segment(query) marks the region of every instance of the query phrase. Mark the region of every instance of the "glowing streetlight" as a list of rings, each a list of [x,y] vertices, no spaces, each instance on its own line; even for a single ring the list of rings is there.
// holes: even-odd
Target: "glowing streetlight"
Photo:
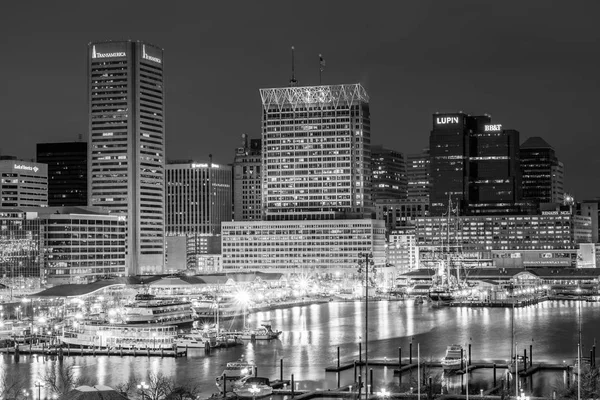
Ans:
[[[247,291],[243,290],[241,290],[237,292],[236,297],[237,302],[242,305],[243,309],[243,324],[244,330],[246,327],[246,311],[250,301],[250,295]]]
[[[384,388],[382,388],[378,393],[377,391],[377,396],[383,399],[387,399],[390,395],[390,392],[388,391]]]
[[[142,381],[137,386],[138,391],[140,391],[142,399],[143,399],[147,396],[146,395],[145,391],[149,389],[149,385]]]

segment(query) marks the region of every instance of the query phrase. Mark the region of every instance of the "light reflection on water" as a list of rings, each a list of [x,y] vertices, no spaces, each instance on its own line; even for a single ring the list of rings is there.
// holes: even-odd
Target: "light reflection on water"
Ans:
[[[364,334],[364,302],[331,303],[256,313],[251,316],[249,324],[255,325],[264,320],[271,320],[275,328],[283,331],[280,340],[269,342],[258,341],[234,348],[213,350],[210,355],[205,355],[203,350],[190,350],[188,358],[106,357],[65,357],[65,362],[76,364],[78,372],[100,384],[113,386],[133,378],[144,379],[148,371],[171,376],[181,383],[196,382],[206,396],[216,391],[215,378],[220,375],[227,362],[236,360],[243,356],[257,363],[259,375],[275,379],[280,377],[280,359],[284,360],[284,378],[289,380],[292,373],[300,389],[335,388],[337,384],[336,373],[325,373],[324,368],[337,364],[337,348],[340,348],[342,363],[358,359],[358,342]],[[404,358],[408,358],[409,342],[413,339],[413,361],[416,361],[416,343],[420,344],[422,360],[439,360],[444,354],[447,345],[457,343],[465,345],[471,342],[473,360],[504,362],[510,357],[511,335],[511,310],[503,308],[436,308],[426,305],[414,305],[412,301],[402,302],[372,302],[369,307],[369,359],[397,358],[399,346]],[[516,338],[520,353],[532,344],[534,362],[572,362],[576,355],[577,339],[577,303],[564,301],[544,303],[532,307],[515,309]],[[55,361],[41,357],[21,355],[17,364],[11,356],[3,355],[0,359],[0,368],[27,378],[30,389],[37,391],[34,384]],[[595,328],[600,322],[600,303],[582,303],[583,354],[588,354],[594,341]],[[563,381],[563,372],[543,372],[521,382],[528,391],[533,388],[536,395],[549,395],[548,389]],[[468,379],[471,390],[487,389],[492,383],[492,369],[475,370]],[[393,368],[374,368],[374,387],[399,380],[393,374]],[[460,391],[460,376],[453,376],[445,380],[445,385],[453,392]],[[354,383],[354,373],[351,368],[340,375],[340,383],[345,386]],[[242,320],[224,325],[240,328]],[[503,371],[499,368],[497,372],[498,384]],[[442,371],[433,370],[434,375]],[[42,398],[46,395],[42,388]]]

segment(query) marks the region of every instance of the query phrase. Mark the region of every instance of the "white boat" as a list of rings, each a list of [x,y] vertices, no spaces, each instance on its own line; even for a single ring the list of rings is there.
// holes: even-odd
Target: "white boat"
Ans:
[[[446,354],[441,360],[441,364],[444,371],[454,371],[460,369],[462,364],[465,360],[463,349],[461,345],[454,344],[447,347]]]
[[[205,341],[200,337],[189,335],[183,335],[175,339],[175,343],[178,348],[203,348],[212,347],[210,341],[207,340]]]
[[[192,307],[198,318],[212,320],[214,321],[232,319],[238,317],[242,317],[248,312],[242,306],[232,301],[227,301],[217,302],[210,300],[196,300],[192,302]]]
[[[247,329],[241,332],[240,335],[241,339],[248,340],[268,340],[277,339],[282,332],[280,331],[274,331],[270,322],[263,322],[261,326],[255,329]]]
[[[193,323],[194,315],[190,302],[177,299],[159,298],[149,294],[139,294],[135,296],[135,301],[124,306],[125,312],[124,320],[128,324],[156,324],[183,325]]]
[[[517,356],[517,360],[515,363],[515,359],[513,355],[511,362],[508,365],[508,371],[513,375],[518,372],[522,372],[526,369],[525,365],[524,358],[521,354]]]
[[[256,369],[256,365],[251,361],[240,360],[233,362],[227,362],[226,367],[219,377],[216,378],[216,383],[217,387],[221,388],[223,384],[223,380],[225,379],[228,381],[232,380],[235,381],[253,376]]]
[[[177,334],[176,327],[171,325],[138,325],[140,326],[125,324],[118,325],[96,324],[75,324],[75,326],[65,327],[60,338],[64,344],[77,346],[105,348],[142,349],[148,348],[153,349],[167,348],[172,349],[174,345]]]
[[[240,398],[261,398],[272,395],[273,389],[270,385],[269,379],[261,377],[247,377],[233,383],[233,392]]]

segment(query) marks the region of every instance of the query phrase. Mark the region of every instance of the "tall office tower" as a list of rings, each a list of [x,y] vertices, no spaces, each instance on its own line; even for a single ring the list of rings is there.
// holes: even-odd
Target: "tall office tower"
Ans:
[[[164,264],[164,162],[165,140],[163,62],[163,49],[144,42],[123,41],[119,42],[97,42],[88,44],[88,62],[89,148],[88,193],[90,205],[103,207],[111,212],[124,215],[127,220],[127,271],[130,275],[162,272]]]
[[[262,176],[261,172],[262,164],[262,139],[249,139],[248,135],[242,133],[242,146],[237,148],[233,166],[234,183],[233,181],[234,203],[234,221],[242,221],[255,220],[260,221],[262,218]]]
[[[465,210],[468,201],[469,167],[470,146],[469,139],[469,133],[475,131],[479,120],[484,123],[490,123],[489,117],[472,117],[463,113],[454,114],[433,114],[433,128],[430,134],[430,172],[431,176],[430,199],[430,215],[434,216],[441,215],[447,211],[448,199],[451,198],[454,204],[458,204],[461,210]]]
[[[393,199],[395,200],[406,199],[407,195],[407,184],[406,167],[403,154],[399,152],[379,146],[371,146],[372,173],[372,197],[374,202],[380,199]]]
[[[523,200],[529,200],[538,203],[562,203],[564,200],[564,189],[563,185],[564,173],[564,168],[563,163],[559,161],[553,148],[545,140],[540,137],[529,137],[520,147],[520,165],[522,177],[522,190]]]
[[[410,154],[406,156],[407,162],[407,201],[424,202],[429,203],[430,177],[429,167],[430,169],[429,149],[425,149],[422,153],[416,154]]]
[[[516,214],[521,212],[521,206],[518,204],[521,198],[521,179],[519,159],[519,131],[503,129],[501,124],[484,123],[478,125],[476,130],[470,134],[469,179],[468,209],[466,214]]]
[[[232,221],[232,193],[231,189],[232,179],[232,170],[230,166],[215,164],[210,161],[206,163],[187,161],[174,161],[166,164],[166,224],[167,246],[167,261],[169,270],[178,270],[197,267],[199,255],[220,253],[220,246],[221,222]]]
[[[36,161],[39,163],[44,163],[48,165],[48,204],[50,207],[57,206],[87,206],[88,202],[87,193],[88,189],[87,182],[87,161],[88,151],[86,142],[66,142],[62,143],[38,143],[36,147]]]
[[[458,205],[460,214],[517,214],[528,212],[526,205],[521,203],[519,156],[519,131],[503,129],[502,124],[493,124],[490,115],[474,116],[459,114],[434,114],[433,119],[433,129],[430,136],[430,166],[431,178],[430,201],[430,216],[440,216],[447,212],[448,199],[451,198],[453,204]]]
[[[2,157],[5,159],[0,160],[0,207],[23,207],[27,206],[48,207],[48,181],[47,164],[35,163]]]
[[[266,220],[316,219],[315,220],[371,216],[372,211],[371,190],[371,155],[369,98],[364,88],[359,84],[325,86],[260,89],[263,107],[262,123],[263,153],[263,204]]]

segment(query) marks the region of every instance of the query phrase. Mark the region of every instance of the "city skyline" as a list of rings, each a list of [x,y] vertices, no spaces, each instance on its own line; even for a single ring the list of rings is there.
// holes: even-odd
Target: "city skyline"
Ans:
[[[491,114],[494,120],[521,131],[521,143],[531,136],[540,136],[556,149],[565,166],[566,190],[581,200],[599,196],[593,149],[598,145],[592,108],[598,85],[594,75],[600,63],[600,57],[589,49],[600,35],[593,27],[594,3],[580,2],[584,7],[546,5],[545,1],[529,3],[529,11],[513,3],[489,4],[467,1],[439,4],[420,2],[416,5],[376,3],[363,14],[364,25],[346,23],[358,8],[333,2],[318,6],[322,17],[314,18],[315,6],[269,3],[258,9],[241,3],[234,14],[216,4],[198,18],[193,6],[155,11],[164,4],[149,2],[148,7],[138,8],[134,2],[119,6],[119,14],[109,12],[117,3],[108,2],[89,19],[86,7],[64,1],[43,12],[46,5],[40,2],[35,16],[18,3],[7,6],[13,17],[2,27],[11,39],[4,44],[8,57],[1,68],[6,76],[12,76],[1,97],[3,138],[26,136],[30,141],[8,141],[0,151],[26,159],[35,158],[35,143],[74,140],[86,131],[85,50],[87,43],[98,40],[142,40],[158,44],[166,51],[167,145],[167,159],[207,159],[210,153],[218,163],[232,163],[239,136],[244,132],[252,138],[260,137],[260,89],[286,86],[291,74],[290,45],[296,48],[296,77],[300,86],[319,83],[319,52],[326,61],[322,84],[362,83],[371,96],[373,142],[406,154],[416,153],[427,146],[431,113],[464,111],[473,115]],[[303,23],[314,23],[314,29],[299,29]],[[234,92],[237,107],[227,107]],[[39,59],[53,59],[53,63],[39,63]],[[26,118],[32,111],[40,118]],[[104,22],[110,15],[110,30]]]

